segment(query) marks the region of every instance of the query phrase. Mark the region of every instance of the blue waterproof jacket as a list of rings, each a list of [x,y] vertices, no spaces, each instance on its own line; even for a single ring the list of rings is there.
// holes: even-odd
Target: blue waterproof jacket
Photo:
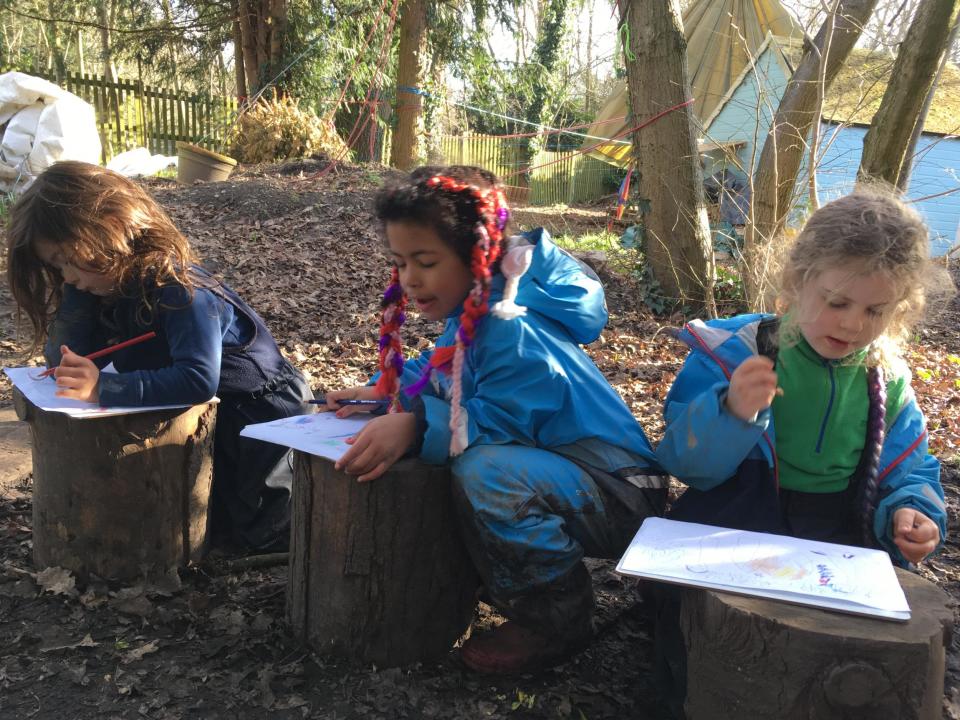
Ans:
[[[664,437],[657,449],[657,459],[665,470],[693,488],[704,491],[712,490],[736,476],[747,462],[762,460],[770,484],[777,484],[776,435],[770,408],[762,410],[754,422],[741,421],[726,410],[725,399],[732,373],[740,363],[757,352],[757,330],[765,315],[742,315],[732,318],[688,323],[680,333],[680,339],[690,346],[691,350],[666,399],[664,412],[666,424]],[[941,542],[946,538],[947,522],[943,491],[939,481],[939,463],[928,451],[926,421],[909,387],[903,406],[887,430],[879,463],[880,497],[874,520],[874,533],[881,546],[901,565],[908,564],[893,543],[892,522],[895,511],[904,507],[916,508],[939,525]]]
[[[481,319],[474,342],[466,352],[462,378],[462,405],[466,419],[468,446],[514,443],[548,449],[609,473],[626,468],[655,471],[653,450],[639,425],[623,401],[579,345],[596,341],[608,319],[602,286],[590,270],[553,244],[545,230],[537,229],[510,240],[535,245],[531,265],[520,281],[516,303],[527,308],[525,316],[504,320],[490,313]],[[440,465],[449,459],[450,376],[435,372],[433,382],[421,393],[426,424],[420,455],[424,461]],[[401,381],[404,387],[418,380],[433,350],[406,361]],[[437,348],[454,344],[461,309],[457,309],[446,321],[444,330],[436,343]],[[499,273],[492,280],[490,306],[502,297],[505,278]],[[403,395],[403,402],[410,408],[410,400]]]

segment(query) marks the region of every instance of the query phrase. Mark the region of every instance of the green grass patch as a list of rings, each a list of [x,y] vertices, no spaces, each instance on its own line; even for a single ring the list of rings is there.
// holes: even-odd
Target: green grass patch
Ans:
[[[9,215],[10,209],[16,200],[16,196],[11,192],[2,192],[0,195],[0,226],[6,225]]]
[[[598,231],[577,236],[569,235],[559,235],[552,238],[556,245],[569,251],[597,250],[602,251],[621,250],[618,235],[607,231]]]

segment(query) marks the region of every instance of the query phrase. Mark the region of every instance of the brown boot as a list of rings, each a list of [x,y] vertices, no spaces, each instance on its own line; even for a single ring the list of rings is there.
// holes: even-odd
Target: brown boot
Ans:
[[[468,639],[461,648],[460,656],[466,666],[480,673],[519,674],[534,672],[552,667],[563,662],[585,648],[592,638],[593,591],[589,574],[581,563],[570,573],[564,577],[505,602],[493,601],[494,606],[510,620],[490,631]]]
[[[460,658],[467,667],[479,673],[513,675],[536,672],[552,667],[563,662],[581,649],[568,647],[568,643],[556,637],[551,638],[540,634],[513,621],[507,621],[494,629],[466,640],[460,651]]]

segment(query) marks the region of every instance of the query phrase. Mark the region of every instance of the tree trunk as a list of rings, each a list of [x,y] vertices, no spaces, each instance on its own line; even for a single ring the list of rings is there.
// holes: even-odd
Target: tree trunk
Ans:
[[[92,573],[106,579],[128,580],[144,576],[159,577],[200,558],[205,543],[208,499],[212,477],[216,405],[212,403],[188,408],[139,413],[92,419],[73,419],[62,413],[39,410],[15,389],[14,397],[18,415],[29,423],[32,439],[33,475],[33,551],[36,568],[60,566],[84,577]]]
[[[941,78],[944,67],[949,60],[951,51],[960,31],[960,16],[954,23],[946,45],[946,49],[930,88],[927,92],[926,97],[917,122],[914,127],[905,156],[904,164],[897,183],[898,188],[904,192],[908,190],[912,172],[913,163],[916,156],[916,150],[928,113]]]
[[[637,193],[640,199],[640,223],[643,229],[643,246],[656,278],[670,300],[705,308],[708,314],[715,314],[713,299],[713,253],[704,200],[703,185],[691,109],[688,105],[671,111],[633,135],[634,162],[638,172]],[[685,39],[678,0],[621,0],[621,16],[626,15],[631,44],[625,50],[631,125],[636,126],[664,111],[690,100],[691,92],[687,74]]]
[[[101,52],[101,59],[104,68],[103,73],[109,82],[117,82],[116,69],[114,63],[112,49],[111,28],[113,27],[114,9],[113,0],[97,0],[97,18],[100,26]]]
[[[788,216],[793,208],[798,176],[812,126],[819,115],[816,109],[818,96],[829,88],[860,35],[878,0],[840,0],[834,18],[826,21],[813,41],[814,47],[807,47],[801,61],[785,89],[754,172],[750,216],[746,229],[743,276],[746,295],[753,309],[764,310],[769,306],[768,298],[764,297],[772,270],[771,242],[782,233]]]
[[[410,170],[420,162],[420,137],[422,133],[422,96],[410,90],[422,90],[424,81],[427,24],[426,9],[426,0],[404,0],[401,12],[397,72],[396,110],[397,122],[392,140],[390,165],[402,170]]]
[[[78,57],[79,63],[79,72],[82,76],[86,72],[85,65],[83,34],[82,30],[78,30],[77,33]]]
[[[878,178],[895,185],[900,184],[900,176],[907,162],[911,138],[918,123],[922,123],[921,112],[938,70],[948,48],[948,41],[960,10],[960,0],[928,0],[920,5],[900,47],[879,108],[875,114],[863,142],[863,151],[858,175],[859,179]]]
[[[166,44],[168,49],[172,73],[172,77],[175,93],[179,96],[181,92],[181,83],[177,53],[176,47],[176,43],[169,40]],[[168,28],[171,32],[174,24],[170,0],[161,0],[161,9]]]
[[[317,652],[344,655],[356,661],[390,667],[442,658],[469,627],[475,606],[478,578],[461,540],[450,492],[449,468],[407,460],[397,463],[380,479],[366,484],[335,470],[330,460],[295,452],[289,582],[287,596],[288,617],[294,632]]]
[[[286,0],[272,0],[270,12],[270,56],[269,64],[273,75],[281,70],[284,52],[284,40],[287,21],[287,13]]]
[[[245,71],[243,44],[243,36],[241,32],[240,5],[239,0],[231,0],[231,5],[233,13],[233,35],[236,93],[238,105],[242,106],[247,101],[248,93]]]
[[[254,8],[259,5],[258,0],[239,0],[239,20],[241,39],[241,49],[243,56],[243,68],[246,75],[246,88],[250,96],[255,96],[260,89],[261,75],[260,61],[257,52],[256,34],[258,18],[254,12]]]
[[[945,650],[952,637],[953,616],[949,597],[936,586],[911,572],[896,570],[911,609],[912,619],[905,623],[849,615],[785,603],[706,590],[683,590],[680,620],[687,652],[687,695],[684,707],[687,717],[717,720],[806,720],[894,718],[901,720],[939,720],[942,716]]]
[[[59,29],[55,20],[60,14],[56,7],[55,0],[48,0],[47,5],[48,17],[51,19],[47,22],[49,47],[53,58],[55,74],[57,82],[62,82],[66,76],[67,69],[62,44],[60,37]]]

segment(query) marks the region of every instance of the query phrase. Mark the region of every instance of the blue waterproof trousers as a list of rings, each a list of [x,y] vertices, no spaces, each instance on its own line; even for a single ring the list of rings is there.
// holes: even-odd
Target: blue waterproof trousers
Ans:
[[[625,533],[623,513],[584,469],[564,456],[542,449],[518,445],[488,445],[471,447],[453,461],[453,498],[460,520],[464,541],[494,605],[506,616],[545,632],[578,636],[589,635],[593,601],[590,579],[581,562],[583,557],[618,558],[644,517],[636,517],[626,523],[631,526]]]

